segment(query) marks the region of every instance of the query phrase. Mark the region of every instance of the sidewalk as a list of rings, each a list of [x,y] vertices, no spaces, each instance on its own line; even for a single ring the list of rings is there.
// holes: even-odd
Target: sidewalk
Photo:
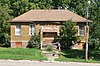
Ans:
[[[39,62],[48,63],[65,63],[78,64],[91,64],[95,65],[93,64],[98,65],[100,66],[100,63],[91,63],[79,62],[63,62],[51,60],[45,61],[41,61],[29,60],[0,60],[0,62],[5,62],[3,63],[10,62],[27,62],[25,63],[29,62],[28,63],[34,62],[39,63],[37,62],[41,63]]]

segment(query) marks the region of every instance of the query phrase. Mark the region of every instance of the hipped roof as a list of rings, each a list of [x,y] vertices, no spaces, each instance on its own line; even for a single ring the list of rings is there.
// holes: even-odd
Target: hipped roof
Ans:
[[[70,20],[74,22],[86,22],[86,19],[80,16],[75,13],[72,12],[68,10],[31,10],[13,19],[11,22],[26,22],[39,21],[69,21]]]

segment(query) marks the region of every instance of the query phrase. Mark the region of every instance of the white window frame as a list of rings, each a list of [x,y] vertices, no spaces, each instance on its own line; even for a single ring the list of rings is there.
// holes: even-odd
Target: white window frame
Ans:
[[[85,32],[85,28],[84,25],[79,25],[78,30],[78,36],[84,36]],[[82,35],[80,31],[82,31],[83,34]],[[84,29],[81,29],[82,28]]]
[[[16,24],[15,29],[15,35],[20,36],[21,34],[21,24]]]
[[[34,24],[29,24],[29,35],[31,36],[35,34],[35,28]],[[32,33],[32,34],[31,35],[31,33]]]

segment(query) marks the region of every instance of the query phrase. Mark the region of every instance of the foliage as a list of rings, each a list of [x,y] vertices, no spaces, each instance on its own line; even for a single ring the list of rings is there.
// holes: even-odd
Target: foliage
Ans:
[[[99,0],[94,1],[97,3],[93,4],[92,3],[92,7],[91,5],[89,11],[90,9],[90,13],[89,16],[90,14],[89,18],[94,22],[90,23],[90,32],[89,45],[90,49],[100,49],[100,15],[97,14],[100,14],[100,6],[99,2],[100,2]]]
[[[89,42],[89,49],[100,49],[100,42],[99,44],[100,40],[98,39],[91,39],[90,37]]]
[[[0,46],[9,47],[10,45],[10,40],[9,36],[10,32],[10,25],[11,24],[7,23],[10,19],[10,14],[8,14],[12,11],[9,9],[8,3],[9,5],[9,1],[8,0],[4,1],[6,0],[0,0]]]
[[[51,45],[47,45],[46,51],[53,51],[53,46]]]
[[[87,2],[89,0],[76,0],[78,1],[74,0],[70,0],[70,3],[68,3],[68,9],[84,17],[86,16],[86,12]]]
[[[64,9],[68,8],[68,2],[69,4],[71,0],[53,0],[53,8],[56,9]]]
[[[84,59],[85,57],[85,50],[78,50],[71,49],[62,51],[64,53],[62,55],[67,58],[71,58],[78,59]]]
[[[2,40],[2,39],[6,39],[7,37],[7,41],[8,41],[10,34],[10,24],[7,22],[10,21],[10,19],[14,18],[32,9],[67,9],[72,11],[84,17],[86,17],[86,13],[87,1],[89,0],[76,0],[78,1],[74,0],[0,0],[0,44],[2,47],[5,43],[6,46],[6,43],[10,43]],[[99,47],[100,45],[100,14],[99,16],[100,12],[100,0],[94,0],[95,2],[95,4],[91,2],[90,6],[89,7],[89,19],[94,22],[90,24],[90,33],[89,33],[90,35],[89,44],[90,42],[91,44],[89,46],[92,46],[92,44],[94,45],[94,43],[92,43],[91,42],[91,40],[93,41],[95,40],[97,42],[99,39]],[[95,46],[97,46],[96,43],[95,43]],[[2,38],[2,36],[4,37],[6,38]],[[92,49],[94,47],[90,48]],[[63,39],[65,40],[64,37]]]
[[[35,9],[48,9],[52,8],[52,6],[53,0],[28,0],[31,2],[29,3],[34,3],[35,5]]]
[[[89,48],[92,49],[100,49],[100,19],[97,19],[98,17],[95,19],[98,21],[94,21],[94,22],[90,24],[90,33],[89,44]]]
[[[30,41],[29,39],[27,47],[30,48],[35,48],[40,49],[40,36],[38,35],[33,35],[32,37],[31,35]]]
[[[63,52],[61,56],[58,58],[54,60],[61,61],[65,61],[78,62],[85,62],[84,57],[85,59],[85,50],[80,50],[71,49],[62,51]],[[88,62],[95,62],[100,63],[100,56],[99,58],[100,54],[100,50],[89,50],[89,58]]]
[[[10,23],[7,23],[10,18],[10,13],[9,15],[10,11],[8,5],[3,5],[3,3],[0,3],[0,33],[8,33],[9,34],[10,33],[9,29],[10,31],[9,27],[10,29],[9,24]]]
[[[99,23],[97,24],[98,23],[94,24],[93,23],[90,25],[91,29],[90,27],[90,32],[89,45],[90,49],[100,49],[100,24]]]
[[[77,33],[77,29],[75,29],[74,25],[75,27],[75,23],[70,21],[66,22],[64,22],[64,23],[60,30],[60,42],[61,46],[63,49],[70,48],[72,45],[72,41],[77,41],[78,37],[79,36],[74,35]]]
[[[0,46],[3,47],[10,47],[10,38],[8,34],[2,34],[0,37]]]
[[[27,0],[8,0],[10,1],[10,5],[9,6],[11,7],[9,7],[12,11],[12,13],[10,13],[11,16],[16,17],[30,10],[28,9],[32,7],[29,5],[29,1]]]

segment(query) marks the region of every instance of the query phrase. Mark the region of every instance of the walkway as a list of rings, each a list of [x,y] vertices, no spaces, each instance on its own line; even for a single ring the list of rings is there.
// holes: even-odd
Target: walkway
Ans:
[[[0,66],[100,66],[100,64],[90,63],[83,63],[69,62],[42,62],[36,61],[22,60],[0,60]]]

